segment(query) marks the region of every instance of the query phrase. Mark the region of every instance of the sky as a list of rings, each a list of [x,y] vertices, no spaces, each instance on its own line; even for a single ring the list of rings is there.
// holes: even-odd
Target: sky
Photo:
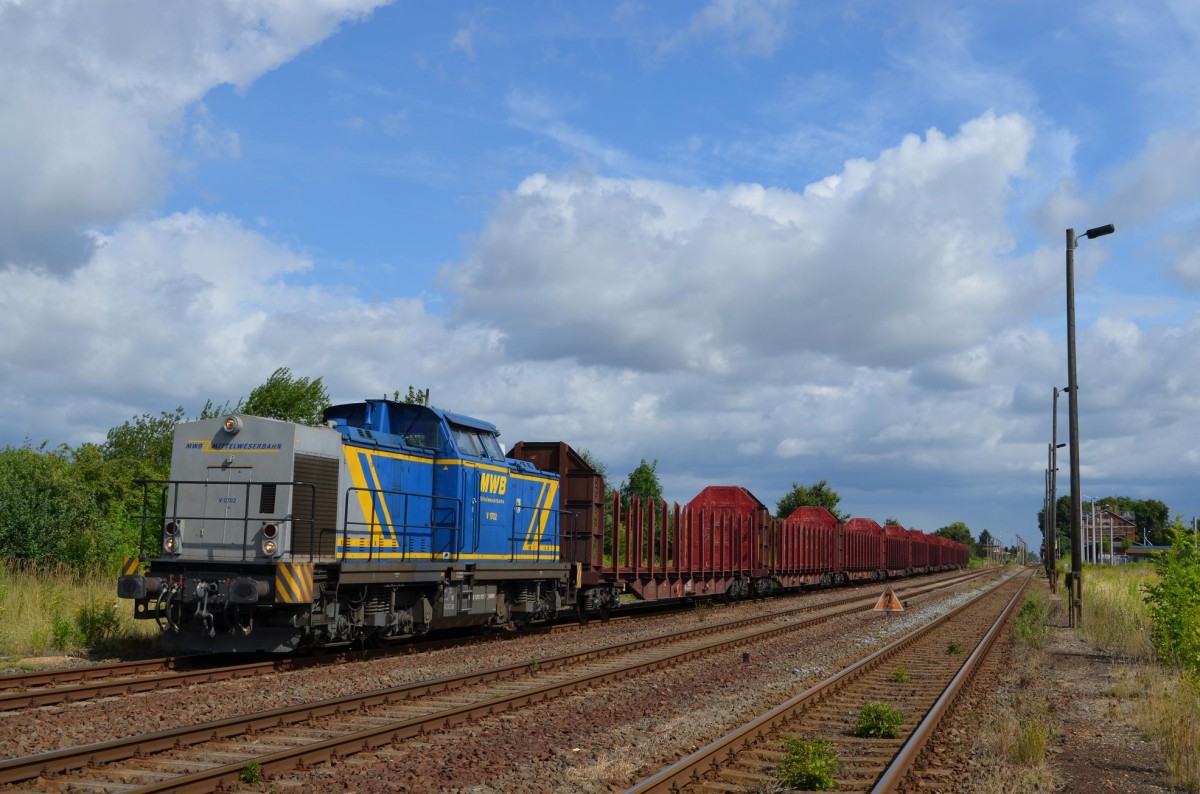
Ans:
[[[956,521],[1037,548],[1054,388],[1066,386],[1065,233],[1115,223],[1116,234],[1080,242],[1075,257],[1082,493],[1159,499],[1190,521],[1200,502],[1200,4],[1181,0],[939,2],[742,0],[482,3],[358,0],[0,0],[0,373],[1,445],[102,443],[109,428],[142,414],[238,400],[280,367],[322,380],[336,403],[428,387],[433,404],[496,423],[504,441],[564,440],[603,462],[615,486],[644,459],[655,464],[667,499],[685,503],[707,484],[743,485],[771,508],[794,485],[827,480],[847,513],[931,531]],[[1060,495],[1069,491],[1066,449],[1059,456]],[[1066,395],[1059,402],[1059,438],[1067,440]]]

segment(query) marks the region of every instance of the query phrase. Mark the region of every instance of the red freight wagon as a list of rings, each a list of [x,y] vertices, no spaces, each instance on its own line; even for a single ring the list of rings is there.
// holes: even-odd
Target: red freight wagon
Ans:
[[[841,571],[846,579],[855,580],[878,578],[883,568],[882,549],[882,529],[875,521],[865,518],[854,518],[842,526]]]
[[[947,565],[947,558],[949,554],[948,544],[953,542],[945,538],[937,535],[930,536],[931,546],[931,568],[934,570],[943,570]]]
[[[772,545],[771,566],[779,583],[785,587],[796,587],[804,585],[827,585],[832,583],[835,570],[838,528],[837,518],[824,508],[807,506],[798,508],[779,523],[779,536]]]
[[[906,575],[911,568],[911,540],[907,531],[901,525],[886,525],[883,529],[885,540],[885,562],[889,577]]]
[[[917,573],[927,573],[930,567],[930,536],[919,530],[907,530],[912,544],[912,572]]]
[[[737,486],[707,486],[685,506],[678,529],[679,545],[682,550],[681,563],[683,570],[693,573],[693,588],[702,583],[707,586],[693,592],[727,592],[734,596],[747,595],[751,577],[765,576],[766,571],[760,539],[771,535],[773,520],[767,507],[745,488]]]

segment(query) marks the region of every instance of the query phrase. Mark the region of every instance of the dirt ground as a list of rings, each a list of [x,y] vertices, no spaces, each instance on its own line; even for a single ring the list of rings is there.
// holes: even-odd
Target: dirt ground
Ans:
[[[1165,761],[1155,742],[1149,741],[1137,726],[1134,711],[1140,701],[1125,695],[1138,663],[1124,663],[1097,652],[1067,627],[1068,614],[1061,598],[1053,598],[1056,608],[1052,614],[1054,625],[1049,642],[1044,650],[1036,684],[1048,703],[1057,728],[1050,746],[1052,775],[1058,791],[1098,793],[1105,792],[1170,792],[1177,791],[1168,785]]]

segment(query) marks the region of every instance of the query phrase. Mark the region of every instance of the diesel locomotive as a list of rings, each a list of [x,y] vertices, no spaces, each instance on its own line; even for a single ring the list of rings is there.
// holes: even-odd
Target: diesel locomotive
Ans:
[[[758,597],[782,590],[894,578],[967,566],[968,550],[951,540],[858,518],[842,524],[824,508],[804,507],[781,521],[745,488],[710,485],[685,506],[605,497],[604,479],[564,442],[518,442],[505,454],[493,424],[430,406],[383,399],[329,407],[318,427],[241,414],[178,424],[175,432],[169,481],[144,481],[142,553],[123,562],[117,595],[134,601],[134,617],[158,621],[167,651],[287,652],[305,648],[403,640],[441,629],[520,626],[549,620],[573,610],[580,619],[607,615],[625,601]]]
[[[302,647],[415,637],[432,629],[544,621],[576,605],[579,565],[563,561],[559,546],[572,518],[559,509],[560,476],[504,455],[493,424],[427,406],[380,399],[327,408],[322,427],[238,414],[176,426],[169,481],[146,483],[146,517],[161,512],[161,545],[146,558],[146,545],[154,530],[144,524],[142,556],[125,560],[117,595],[134,601],[135,617],[158,621],[169,650],[286,652]]]

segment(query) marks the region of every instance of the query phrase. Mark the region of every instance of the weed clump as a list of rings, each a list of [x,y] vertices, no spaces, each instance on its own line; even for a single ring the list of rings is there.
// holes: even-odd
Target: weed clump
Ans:
[[[1016,619],[1015,632],[1018,641],[1031,648],[1038,649],[1043,647],[1049,636],[1049,629],[1047,622],[1049,611],[1049,602],[1044,592],[1039,588],[1030,588]]]
[[[797,737],[786,737],[784,741],[785,755],[776,770],[776,776],[780,783],[787,788],[822,791],[837,788],[837,783],[834,778],[839,768],[836,750],[832,742],[824,739],[805,740]]]
[[[891,681],[899,683],[909,683],[911,680],[910,676],[907,670],[904,666],[897,666],[893,671],[891,675]]]
[[[854,736],[865,738],[893,738],[897,737],[897,731],[903,722],[903,716],[901,712],[888,704],[880,703],[868,703],[861,709],[858,720],[853,731]]]

